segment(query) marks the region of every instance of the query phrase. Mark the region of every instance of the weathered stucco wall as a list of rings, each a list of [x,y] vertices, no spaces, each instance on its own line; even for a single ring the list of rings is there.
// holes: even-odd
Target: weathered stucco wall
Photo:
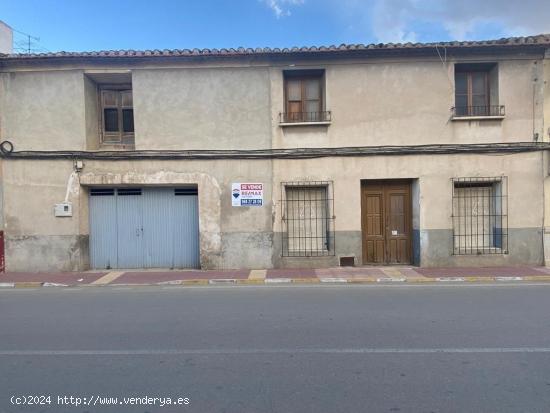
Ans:
[[[361,264],[361,220],[360,191],[361,179],[387,179],[408,178],[416,180],[418,208],[414,218],[420,239],[420,264],[424,266],[461,265],[542,264],[543,183],[540,171],[542,158],[539,152],[504,156],[472,155],[409,156],[259,161],[85,161],[84,169],[69,191],[74,210],[73,218],[54,218],[53,205],[64,199],[73,163],[69,161],[34,161],[10,160],[2,162],[4,179],[4,204],[7,262],[8,270],[86,269],[88,265],[88,186],[162,185],[166,186],[190,183],[198,184],[199,196],[201,263],[204,268],[261,268],[275,266],[337,265],[338,255],[355,255]],[[508,191],[509,255],[459,257],[452,255],[452,220],[451,177],[502,176],[508,177]],[[281,258],[281,181],[325,180],[333,182],[336,238],[336,256],[317,260]],[[263,182],[265,186],[263,207],[236,208],[231,206],[231,182]]]
[[[501,120],[452,121],[450,108],[454,106],[454,61],[444,65],[439,61],[376,61],[360,64],[317,65],[310,68],[326,68],[326,110],[332,111],[332,122],[330,126],[297,126],[279,127],[276,121],[273,125],[273,146],[281,148],[437,144],[512,142],[533,140],[533,107],[537,119],[542,118],[542,105],[533,106],[533,93],[542,90],[540,71],[541,62],[530,59],[522,60],[503,60],[498,62],[499,104],[506,106],[506,117]],[[283,69],[305,69],[309,66],[271,67],[272,119],[278,119],[279,112],[284,112]],[[537,123],[535,132],[542,133],[542,125]]]
[[[73,218],[54,218],[53,206],[64,199],[69,176],[73,170],[72,161],[42,161],[8,160],[2,161],[7,270],[65,270],[88,269],[88,187],[98,185],[173,185],[195,182],[199,188],[201,264],[206,268],[262,268],[274,266],[336,265],[338,255],[355,255],[361,263],[360,183],[362,179],[414,179],[414,227],[420,265],[461,265],[538,264],[543,263],[543,227],[549,228],[550,183],[543,182],[548,173],[548,157],[535,153],[500,156],[478,155],[384,156],[298,160],[170,161],[86,161],[81,177],[72,185]],[[499,103],[507,106],[504,120],[450,121],[450,109],[454,104],[453,63],[430,59],[405,59],[309,63],[297,61],[291,65],[265,65],[253,61],[229,67],[174,64],[170,67],[140,66],[132,67],[135,119],[136,149],[252,149],[306,147],[324,147],[532,141],[535,133],[548,140],[549,63],[518,56],[512,59],[499,58]],[[0,72],[0,138],[12,140],[16,150],[94,150],[99,148],[95,86],[84,74],[85,66],[54,70]],[[462,257],[452,256],[451,177],[508,176],[510,242],[508,255]],[[280,185],[281,181],[328,180],[334,184],[336,227],[336,256],[317,260],[281,258]],[[333,121],[331,126],[279,127],[279,112],[284,111],[283,70],[320,67],[326,70],[326,109],[332,111]],[[264,182],[264,206],[260,208],[234,208],[231,204],[231,182]],[[481,56],[476,61],[496,61]]]
[[[548,109],[543,102],[548,96],[548,63],[531,58],[478,56],[476,62],[498,62],[498,102],[506,107],[506,117],[498,120],[452,121],[450,109],[454,104],[454,60],[443,63],[439,60],[414,58],[385,60],[375,59],[342,63],[329,61],[304,64],[298,60],[292,65],[246,65],[227,67],[184,64],[168,67],[138,66],[131,68],[134,99],[136,149],[246,149],[388,145],[409,145],[435,143],[478,143],[532,141],[537,133],[540,140],[548,136]],[[1,74],[3,91],[1,99],[9,103],[1,115],[3,134],[11,139],[18,149],[49,149],[54,141],[57,149],[97,149],[99,140],[97,125],[96,96],[93,83],[83,75],[87,67],[50,70],[38,68],[33,71],[15,71]],[[331,111],[333,120],[331,126],[279,127],[279,113],[284,110],[283,70],[325,68],[325,108]],[[97,74],[102,70],[94,66],[93,71]]]
[[[3,102],[0,114],[0,122],[2,130],[2,138],[10,140],[14,144],[15,150],[86,150],[84,98],[84,85],[83,72],[79,70],[67,71],[23,72],[1,73],[2,91],[0,98]]]
[[[4,220],[6,263],[7,270],[24,271],[53,270],[63,270],[67,271],[81,269],[86,266],[88,249],[87,238],[80,236],[78,218],[80,206],[78,197],[72,197],[74,212],[73,218],[54,218],[54,204],[64,201],[69,177],[72,171],[72,161],[60,161],[53,163],[46,161],[2,161],[4,193]]]
[[[95,150],[99,149],[100,145],[99,133],[100,129],[99,121],[98,100],[97,86],[88,76],[83,76],[84,90],[84,97],[85,125],[86,147],[87,150]]]
[[[236,161],[149,161],[115,162],[85,161],[84,169],[70,187],[70,200],[73,204],[73,217],[55,218],[53,212],[54,205],[64,200],[72,168],[72,161],[32,161],[18,160],[4,162],[5,207],[6,261],[8,270],[72,270],[88,268],[88,187],[93,186],[175,186],[183,184],[197,184],[199,193],[199,220],[201,263],[202,268],[263,268],[271,266],[272,222],[271,192],[272,172],[271,161],[249,161],[245,163]],[[251,208],[231,207],[231,183],[250,181],[265,183],[264,207]]]
[[[303,160],[299,161],[283,160],[274,160],[274,224],[275,238],[280,240],[282,228],[280,189],[280,182],[305,181],[333,181],[336,240],[336,257],[318,260],[336,265],[338,255],[355,255],[361,263],[361,210],[360,191],[362,179],[417,179],[418,191],[417,197],[419,204],[416,208],[419,214],[416,218],[420,239],[420,262],[421,266],[526,264],[539,265],[543,262],[542,239],[543,205],[543,188],[541,172],[541,153],[529,153],[504,156],[474,155],[405,156],[322,159]],[[491,177],[506,176],[508,181],[508,199],[509,255],[452,256],[452,177]],[[307,260],[280,258],[275,254],[275,266],[308,266]],[[275,243],[275,247],[280,249],[280,243]]]
[[[135,117],[136,149],[262,149],[271,147],[268,69],[261,68],[152,69],[143,69],[135,70],[132,75]]]

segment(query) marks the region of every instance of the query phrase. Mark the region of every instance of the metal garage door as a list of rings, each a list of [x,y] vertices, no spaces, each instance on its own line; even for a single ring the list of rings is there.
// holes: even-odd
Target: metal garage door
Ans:
[[[196,188],[90,188],[90,258],[92,268],[196,268],[200,267],[199,254],[198,200]]]

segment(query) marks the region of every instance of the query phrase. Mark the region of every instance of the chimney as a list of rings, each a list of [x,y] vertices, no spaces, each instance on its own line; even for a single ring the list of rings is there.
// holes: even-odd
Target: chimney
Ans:
[[[0,19],[0,54],[9,54],[13,53],[13,32],[12,28],[2,21]]]

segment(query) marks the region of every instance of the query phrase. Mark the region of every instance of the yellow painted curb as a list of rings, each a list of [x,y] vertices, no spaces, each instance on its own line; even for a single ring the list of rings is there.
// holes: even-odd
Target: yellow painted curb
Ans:
[[[43,283],[44,282],[15,282],[14,284],[14,288],[31,288],[42,287]]]
[[[249,278],[247,279],[236,279],[236,283],[239,284],[246,284],[255,285],[262,284],[262,286],[265,282],[266,281],[262,278]]]
[[[292,283],[300,283],[307,284],[318,283],[321,281],[317,278],[292,278]]]
[[[524,281],[550,281],[550,276],[524,276],[526,277],[522,277]]]
[[[426,277],[407,277],[406,282],[407,283],[428,283],[437,282],[435,281],[437,280]]]
[[[348,279],[348,283],[355,283],[359,284],[366,283],[377,283],[376,278],[354,278],[352,279]]]
[[[495,281],[495,277],[486,277],[488,276],[482,277],[473,276],[469,276],[467,277],[463,277],[466,283],[467,282],[493,282]]]

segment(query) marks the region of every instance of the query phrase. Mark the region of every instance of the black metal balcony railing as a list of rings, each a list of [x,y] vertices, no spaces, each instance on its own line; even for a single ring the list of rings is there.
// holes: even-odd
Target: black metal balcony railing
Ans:
[[[321,111],[319,112],[296,112],[280,113],[280,123],[292,123],[309,122],[313,123],[318,122],[331,122],[331,111]]]
[[[488,117],[495,116],[500,117],[505,115],[505,109],[504,105],[486,105],[484,106],[466,106],[452,107],[452,116],[455,118],[465,117],[484,116]]]

